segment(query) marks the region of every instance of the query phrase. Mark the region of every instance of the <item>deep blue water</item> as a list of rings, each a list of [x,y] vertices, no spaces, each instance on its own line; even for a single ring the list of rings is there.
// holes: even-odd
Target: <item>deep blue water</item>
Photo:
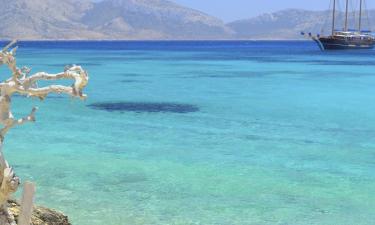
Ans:
[[[60,209],[70,216],[75,225],[117,225],[121,224],[174,225],[202,224],[206,225],[331,224],[349,225],[358,224],[373,224],[375,203],[375,59],[375,51],[348,51],[322,52],[313,42],[274,42],[268,41],[212,42],[23,42],[19,43],[18,64],[31,66],[34,71],[60,72],[68,64],[80,64],[90,72],[90,83],[86,91],[89,97],[86,102],[53,96],[43,102],[21,98],[14,98],[14,111],[17,116],[25,115],[33,105],[38,105],[37,123],[13,129],[6,140],[5,151],[8,159],[23,180],[32,180],[38,184],[37,203]],[[0,69],[4,80],[7,70]]]

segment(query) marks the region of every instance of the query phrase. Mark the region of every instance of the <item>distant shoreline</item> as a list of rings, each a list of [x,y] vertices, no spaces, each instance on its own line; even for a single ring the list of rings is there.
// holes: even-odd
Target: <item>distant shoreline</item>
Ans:
[[[19,42],[74,42],[239,42],[241,41],[256,42],[260,41],[265,42],[279,41],[280,42],[289,42],[291,41],[296,42],[300,41],[301,42],[310,41],[307,39],[202,39],[198,40],[190,39],[185,40],[171,39],[172,40],[158,39],[153,40],[145,39],[146,40],[141,39],[137,40],[129,39],[114,39],[116,40],[108,39],[23,39],[25,40],[20,39]],[[15,39],[0,39],[0,42],[6,42],[14,40]]]

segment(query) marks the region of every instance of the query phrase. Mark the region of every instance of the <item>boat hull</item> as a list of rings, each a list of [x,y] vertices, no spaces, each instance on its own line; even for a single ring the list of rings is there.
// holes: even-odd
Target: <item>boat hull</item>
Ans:
[[[323,37],[315,39],[321,49],[324,50],[337,50],[358,49],[373,49],[375,44],[373,39],[360,40],[356,39],[352,40],[348,39],[340,39],[329,37]]]

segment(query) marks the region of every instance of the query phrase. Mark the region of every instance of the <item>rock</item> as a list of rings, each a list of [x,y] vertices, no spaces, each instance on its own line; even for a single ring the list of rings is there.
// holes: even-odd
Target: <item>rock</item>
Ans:
[[[32,217],[32,221],[31,225],[72,225],[69,221],[67,216],[66,216],[60,212],[50,209],[44,207],[36,206],[33,213]],[[11,200],[7,203],[9,203],[9,210],[14,216],[17,222],[20,211],[20,207],[19,203],[13,200]]]

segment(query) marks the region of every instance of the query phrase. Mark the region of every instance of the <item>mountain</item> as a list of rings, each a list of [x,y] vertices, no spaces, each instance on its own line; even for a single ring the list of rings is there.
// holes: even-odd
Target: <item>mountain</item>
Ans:
[[[105,0],[97,3],[87,0],[0,0],[0,39],[9,39],[13,38],[22,39],[223,39],[233,37],[233,32],[222,21],[199,11],[184,7],[167,0]]]
[[[236,21],[226,24],[221,20],[199,11],[182,6],[167,0],[105,0],[94,2],[90,0],[0,0],[0,39],[61,39],[65,40],[78,39],[102,39],[153,40],[157,39],[166,40],[175,40],[230,39],[301,39],[300,32],[303,31],[315,33],[321,33],[322,27],[326,33],[330,32],[331,17],[329,11],[312,11],[291,9],[265,14],[249,19]],[[375,20],[375,10],[371,10],[369,20],[364,19],[364,23]],[[342,12],[338,19],[337,24],[343,24]]]
[[[80,0],[65,0],[61,1],[57,0],[11,0],[0,0],[0,39],[10,39],[14,38],[21,39],[80,39],[81,37],[92,38],[99,38],[101,34],[88,30],[80,21],[81,17],[92,7],[92,3],[90,1]]]
[[[198,11],[181,6],[166,0],[108,0],[94,4],[82,19],[82,21],[91,30],[103,33],[113,32],[111,37],[118,38],[125,36],[132,39],[209,39],[228,38],[232,36],[232,31],[220,20]]]
[[[227,24],[235,33],[234,39],[303,39],[300,35],[300,31],[311,32],[315,34],[327,33],[331,32],[331,21],[332,19],[331,12],[327,11],[313,11],[293,9],[288,9],[277,12],[264,14],[254,18],[235,21]],[[372,22],[375,17],[375,10],[369,10],[369,19],[364,19],[364,24],[367,28],[375,28],[368,25],[370,20]],[[344,24],[344,15],[342,12],[337,14],[337,28],[343,28],[339,26]],[[351,14],[350,27],[356,27],[355,21]],[[357,18],[358,20],[358,13]]]
[[[290,9],[272,13],[264,14],[254,18],[236,21],[228,24],[228,26],[234,30],[236,34],[236,38],[243,39],[292,39],[299,38],[300,31],[310,31],[315,32],[319,31],[321,27],[323,27],[327,16],[327,12],[318,12],[302,10]]]

